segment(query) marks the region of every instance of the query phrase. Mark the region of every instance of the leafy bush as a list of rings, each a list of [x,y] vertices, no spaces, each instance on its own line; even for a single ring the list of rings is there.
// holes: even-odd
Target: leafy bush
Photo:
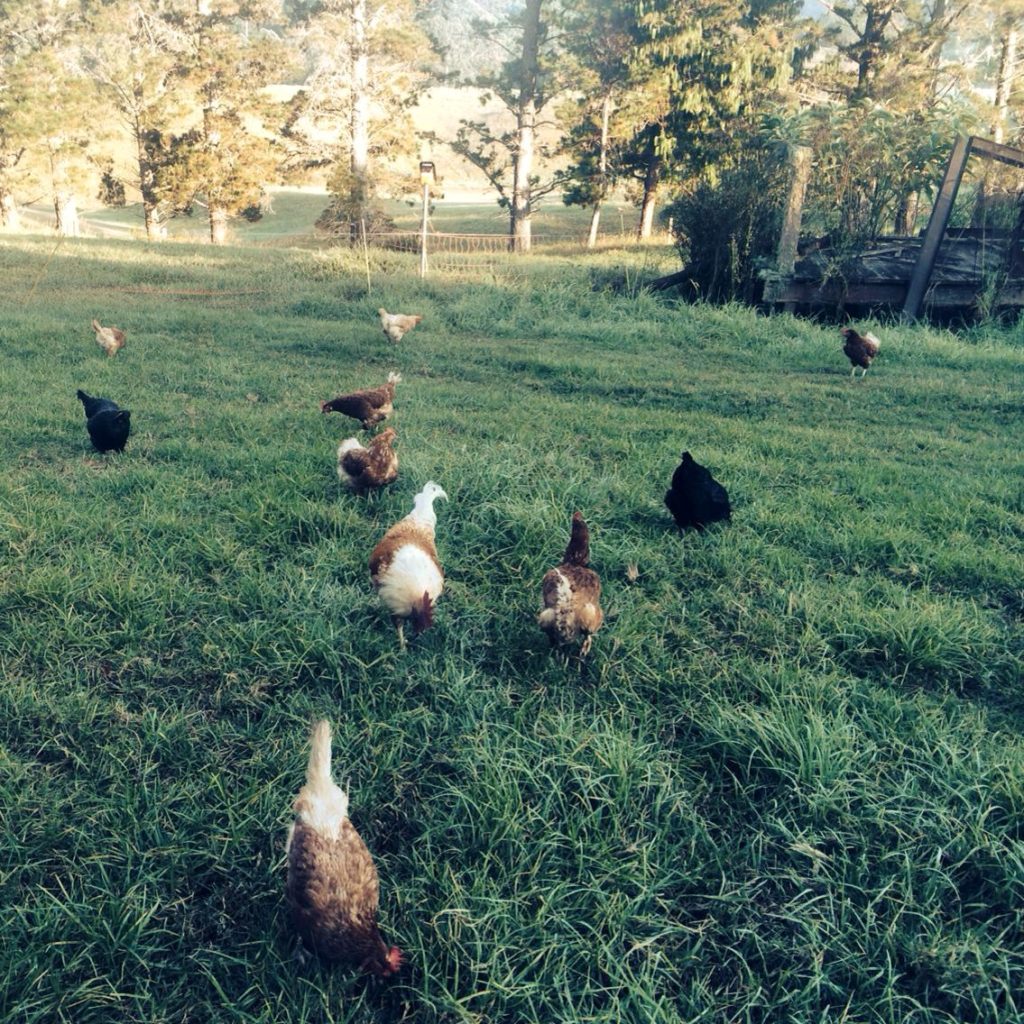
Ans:
[[[113,208],[123,208],[126,204],[126,196],[124,184],[115,176],[112,162],[105,166],[101,176],[99,189],[97,197],[105,206]]]
[[[675,241],[695,288],[695,296],[714,302],[737,301],[756,301],[760,283],[757,272],[772,260],[777,246],[788,181],[784,162],[767,146],[754,144],[748,151],[743,163],[723,172],[716,180],[703,179],[665,208],[662,216],[670,221]]]

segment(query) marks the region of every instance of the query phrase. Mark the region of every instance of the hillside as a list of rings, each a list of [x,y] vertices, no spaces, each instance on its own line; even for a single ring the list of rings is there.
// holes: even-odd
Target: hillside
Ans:
[[[1020,328],[963,334],[877,324],[883,351],[864,381],[852,381],[835,329],[735,308],[680,306],[634,288],[643,251],[535,256],[506,278],[423,281],[344,249],[320,251],[0,238],[0,377],[7,429],[0,464],[0,802],[4,824],[0,846],[0,1017],[11,1024],[230,1021],[288,1024],[776,1021],[1007,1022],[1021,1017],[1024,770],[1024,519],[1020,401],[1024,343]],[[292,800],[304,776],[309,724],[321,715],[335,723],[336,776],[351,790],[352,816],[380,868],[382,928],[408,958],[401,976],[383,984],[297,959],[283,908],[283,853]],[[447,575],[434,626],[402,651],[368,580],[368,552],[428,478],[442,483],[436,544]],[[334,450],[355,424],[319,412],[320,399],[380,381],[400,370],[396,406],[400,479],[365,500],[339,491]],[[574,509],[586,515],[607,618],[587,663],[551,649],[536,623],[542,574],[562,557]],[[661,499],[683,449],[714,470],[733,500],[733,523],[680,536]],[[91,450],[75,388],[112,397],[132,410],[133,433],[123,457]],[[381,304],[425,317],[398,347],[383,340],[374,313]],[[126,349],[107,360],[91,338],[92,315],[128,329]]]

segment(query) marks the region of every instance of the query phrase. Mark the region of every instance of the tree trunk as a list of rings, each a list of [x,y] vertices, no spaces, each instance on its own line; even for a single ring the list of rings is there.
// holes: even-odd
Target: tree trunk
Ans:
[[[5,189],[0,189],[0,225],[11,231],[18,231],[20,227],[20,214],[13,194]]]
[[[80,233],[80,221],[77,206],[77,201],[73,192],[68,189],[62,189],[54,193],[54,203],[56,222],[56,228],[58,235],[66,237],[78,237]]]
[[[913,229],[917,211],[918,201],[918,192],[914,190],[903,194],[897,208],[894,220],[894,234],[908,236],[913,234]]]
[[[811,176],[813,151],[810,147],[794,145],[788,148],[787,160],[790,170],[790,183],[777,252],[776,268],[779,273],[785,275],[792,275],[797,257],[803,208],[806,191]]]
[[[602,203],[599,201],[593,204],[587,242],[587,248],[591,249],[595,247],[597,241]]]
[[[639,225],[637,235],[638,239],[649,239],[653,233],[654,214],[661,173],[662,158],[657,154],[653,139],[648,147],[647,163],[644,181]]]
[[[132,128],[136,143],[139,184],[142,201],[145,230],[147,241],[156,241],[162,239],[165,233],[158,213],[158,197],[156,191],[156,168],[153,158],[146,145],[147,132],[136,118]],[[136,89],[136,100],[141,104],[141,91]]]
[[[1004,25],[1005,33],[1002,38],[994,104],[995,108],[995,115],[992,131],[993,140],[997,143],[1003,143],[1009,110],[1009,102],[1015,74],[1017,54],[1018,34],[1016,26],[1012,22]]]
[[[78,237],[80,233],[80,224],[76,197],[70,183],[66,161],[60,149],[63,139],[55,138],[49,141],[49,151],[54,208],[56,221],[55,225],[58,235],[65,237]]]
[[[210,203],[208,210],[209,214],[210,236],[213,245],[224,245],[227,240],[228,211],[224,208]]]
[[[518,251],[530,251],[532,238],[531,225],[532,199],[530,178],[532,173],[534,156],[539,53],[541,0],[527,0],[525,8],[521,70],[517,111],[517,141],[514,160],[512,200],[510,210],[510,230],[513,246]]]
[[[587,248],[593,248],[596,244],[602,204],[606,196],[608,188],[607,177],[607,159],[610,118],[612,103],[610,93],[606,93],[602,102],[602,116],[598,160],[598,198],[593,205]]]
[[[853,94],[854,98],[864,98],[871,97],[878,63],[885,43],[885,33],[894,15],[896,5],[890,0],[875,0],[865,5],[865,25],[858,42],[856,61],[858,68],[858,82]]]
[[[369,119],[370,109],[369,86],[369,56],[366,35],[366,0],[353,0],[350,32],[352,61],[350,126],[351,146],[350,169],[353,177],[349,199],[350,217],[349,232],[353,244],[359,237],[360,225],[365,219],[369,202]]]

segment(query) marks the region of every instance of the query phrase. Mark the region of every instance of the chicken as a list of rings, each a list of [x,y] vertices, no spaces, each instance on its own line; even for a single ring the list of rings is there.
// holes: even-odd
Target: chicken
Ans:
[[[436,498],[448,499],[445,491],[432,480],[415,496],[413,511],[388,530],[372,551],[369,563],[372,582],[382,601],[391,613],[397,629],[400,646],[405,648],[404,621],[410,619],[417,634],[429,627],[433,620],[433,608],[443,589],[444,578],[434,542],[436,519],[433,504]]]
[[[287,869],[286,895],[291,921],[306,948],[328,962],[347,963],[383,978],[399,971],[402,957],[398,947],[387,947],[377,925],[379,884],[377,872],[369,850],[348,817],[348,795],[331,779],[331,728],[323,719],[314,725],[305,785],[300,790],[294,802],[295,819],[290,829],[286,847]]]
[[[844,339],[843,351],[851,363],[851,378],[859,366],[862,370],[862,379],[880,350],[880,340],[873,334],[869,332],[862,335],[852,328],[841,328],[840,333]]]
[[[384,334],[394,343],[398,343],[407,332],[421,322],[422,316],[418,315],[390,314],[383,308],[379,308],[378,313]]]
[[[94,331],[97,344],[107,353],[108,357],[112,357],[125,345],[126,333],[117,327],[103,327],[98,320],[94,319],[91,325]]]
[[[392,446],[397,432],[392,428],[388,428],[375,436],[364,448],[354,436],[342,441],[337,450],[337,470],[339,479],[343,485],[359,494],[392,483],[398,476],[398,458]]]
[[[589,562],[589,529],[580,512],[575,511],[572,518],[571,536],[560,565],[548,571],[542,579],[542,598],[544,606],[538,617],[538,624],[548,635],[552,644],[573,642],[583,637],[579,653],[584,658],[591,648],[594,633],[602,626],[604,616],[600,604],[601,584],[598,574],[587,567]]]
[[[122,409],[112,400],[90,396],[82,390],[77,390],[77,397],[83,404],[87,428],[93,445],[100,453],[112,450],[122,452],[130,434],[130,411]]]
[[[711,473],[693,459],[689,452],[683,451],[681,463],[674,472],[670,487],[665,496],[665,503],[680,529],[690,527],[700,530],[710,522],[731,519],[731,507],[726,489],[714,479]]]
[[[388,375],[387,383],[377,388],[359,390],[321,403],[322,413],[339,412],[361,421],[362,428],[367,430],[389,417],[393,411],[393,403],[396,384],[402,380],[400,373],[392,372]]]

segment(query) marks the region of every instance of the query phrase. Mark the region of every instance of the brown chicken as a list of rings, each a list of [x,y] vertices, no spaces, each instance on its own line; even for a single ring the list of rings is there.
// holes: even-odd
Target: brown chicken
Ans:
[[[94,319],[91,325],[95,333],[96,342],[106,353],[110,357],[114,356],[126,343],[126,332],[116,327],[103,327],[98,320]]]
[[[388,375],[387,383],[377,388],[360,390],[349,394],[338,396],[331,400],[320,403],[322,413],[339,412],[361,421],[363,429],[369,429],[389,417],[393,411],[393,403],[396,384],[402,380],[400,373],[392,372]]]
[[[844,339],[843,351],[851,363],[851,378],[855,374],[857,367],[861,368],[863,378],[880,349],[880,340],[870,332],[862,335],[852,328],[847,327],[839,330]]]
[[[589,653],[594,633],[601,627],[604,615],[600,605],[601,582],[597,573],[587,567],[589,562],[589,531],[581,513],[577,511],[573,514],[570,540],[560,565],[546,573],[542,582],[542,596],[544,607],[538,617],[538,624],[547,633],[552,644],[574,642],[583,636],[580,653],[583,658]]]
[[[391,483],[398,477],[398,458],[393,448],[393,443],[397,435],[394,428],[388,428],[375,436],[365,447],[354,437],[342,441],[337,450],[337,470],[339,479],[343,485],[359,494]]]
[[[398,343],[406,333],[423,320],[421,315],[390,314],[383,308],[379,308],[378,313],[384,334],[394,343]]]
[[[288,835],[286,896],[291,920],[305,947],[327,962],[346,963],[383,978],[400,970],[401,952],[383,941],[377,922],[379,891],[378,875],[369,851],[348,817],[348,796],[331,779],[331,732],[329,723],[323,719],[314,725],[306,782],[294,801],[295,820]]]

